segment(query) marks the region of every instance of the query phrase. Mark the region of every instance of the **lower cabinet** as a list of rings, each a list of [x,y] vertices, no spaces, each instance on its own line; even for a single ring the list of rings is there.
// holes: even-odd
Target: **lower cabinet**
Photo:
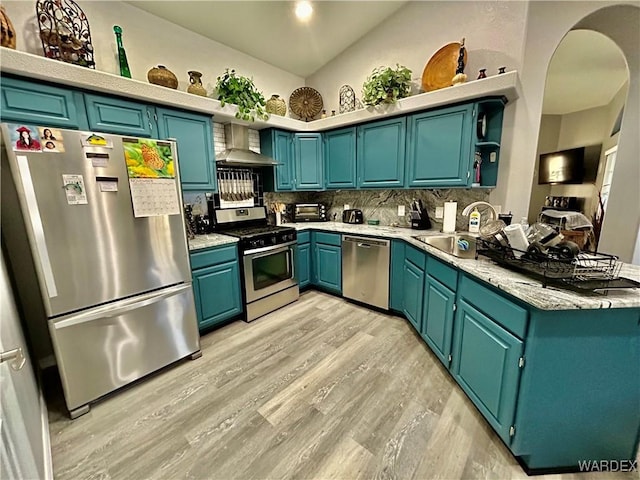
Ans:
[[[449,357],[451,353],[451,347],[454,317],[455,301],[455,292],[448,288],[435,278],[428,274],[425,281],[423,321],[420,331],[421,336],[431,348],[440,361],[447,366],[450,364]]]
[[[417,331],[420,331],[421,325],[423,302],[425,272],[424,271],[424,253],[418,251],[412,247],[406,246],[405,257],[403,271],[403,293],[402,310],[407,318]]]
[[[312,238],[313,252],[313,271],[312,282],[314,285],[333,292],[338,293],[342,293],[342,264],[341,235],[323,232],[313,232]]]
[[[403,310],[403,300],[404,292],[403,283],[405,251],[405,242],[402,240],[393,240],[391,246],[391,263],[389,293],[389,306],[391,310],[401,313]]]
[[[242,313],[242,297],[240,285],[240,277],[239,264],[236,244],[196,252],[191,254],[193,286],[199,327],[201,331],[221,323]]]
[[[519,381],[521,373],[520,362],[523,352],[523,342],[463,299],[458,301],[457,314],[455,320],[452,371],[453,376],[502,439],[509,444],[514,432],[512,428],[514,421]]]
[[[298,242],[296,256],[296,273],[300,289],[305,288],[311,284],[312,260],[311,253],[310,232],[298,232]]]

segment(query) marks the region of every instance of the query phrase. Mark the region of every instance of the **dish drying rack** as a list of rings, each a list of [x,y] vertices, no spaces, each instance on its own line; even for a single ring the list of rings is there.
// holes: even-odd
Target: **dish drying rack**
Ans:
[[[534,254],[504,246],[494,241],[478,238],[476,248],[476,260],[479,254],[487,257],[501,265],[541,279],[543,288],[550,286],[565,288],[580,293],[604,293],[611,289],[636,288],[640,287],[640,282],[619,276],[622,265],[617,256],[595,252],[582,252],[573,258],[563,258],[554,254]]]

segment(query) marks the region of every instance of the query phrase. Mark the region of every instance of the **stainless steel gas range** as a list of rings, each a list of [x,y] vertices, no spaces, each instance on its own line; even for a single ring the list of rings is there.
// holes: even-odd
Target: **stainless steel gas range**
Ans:
[[[215,209],[214,218],[216,232],[239,238],[239,251],[242,258],[243,295],[247,322],[253,320],[297,300],[299,296],[298,281],[295,270],[295,261],[297,234],[294,228],[267,225],[266,207],[247,207],[249,208]]]

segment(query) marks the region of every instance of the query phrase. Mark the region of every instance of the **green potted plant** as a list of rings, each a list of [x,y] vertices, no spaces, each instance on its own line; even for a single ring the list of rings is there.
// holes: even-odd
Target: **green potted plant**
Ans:
[[[217,77],[216,90],[217,97],[223,107],[228,103],[238,106],[238,111],[235,116],[240,119],[247,121],[255,121],[255,117],[265,120],[269,117],[265,109],[265,100],[263,95],[255,86],[251,78],[236,75],[235,70],[227,68],[221,76]]]
[[[367,105],[374,106],[383,103],[393,104],[399,99],[409,96],[410,90],[411,74],[411,70],[403,66],[397,64],[395,69],[388,67],[379,67],[373,70],[371,74],[366,80],[363,85],[363,102]]]

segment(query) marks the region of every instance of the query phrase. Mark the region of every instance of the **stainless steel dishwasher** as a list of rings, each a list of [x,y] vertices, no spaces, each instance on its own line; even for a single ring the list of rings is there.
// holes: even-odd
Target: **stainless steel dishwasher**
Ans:
[[[367,304],[384,309],[389,309],[390,241],[350,235],[342,235],[342,270],[343,296]]]

